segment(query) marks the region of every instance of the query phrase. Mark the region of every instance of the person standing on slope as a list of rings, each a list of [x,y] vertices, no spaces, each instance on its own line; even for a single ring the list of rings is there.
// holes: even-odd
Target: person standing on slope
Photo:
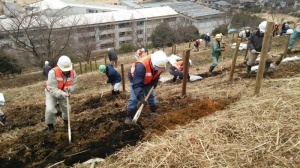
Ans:
[[[51,70],[49,72],[47,83],[45,90],[46,99],[45,122],[48,125],[47,132],[50,133],[54,132],[54,128],[55,116],[57,112],[56,108],[55,107],[57,103],[58,102],[62,112],[62,118],[64,122],[64,125],[67,126],[68,125],[67,104],[67,96],[74,91],[77,84],[77,79],[75,71],[73,69],[72,63],[69,57],[68,57],[64,55],[59,58],[59,59],[57,63],[57,67],[55,67]]]

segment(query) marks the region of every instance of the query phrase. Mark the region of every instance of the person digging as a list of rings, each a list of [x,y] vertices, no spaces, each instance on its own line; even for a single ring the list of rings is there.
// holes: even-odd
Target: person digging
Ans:
[[[99,71],[101,74],[105,73],[108,79],[107,78],[106,83],[110,83],[111,85],[110,90],[111,88],[112,95],[115,95],[120,94],[119,89],[120,84],[121,80],[121,75],[114,69],[113,65],[109,64],[105,64],[107,65],[100,65],[99,67]]]
[[[130,71],[128,75],[130,82],[130,97],[128,101],[127,108],[127,112],[125,120],[125,124],[132,124],[132,120],[137,108],[138,103],[140,102],[144,104],[148,104],[150,106],[150,110],[152,115],[157,115],[156,108],[156,100],[154,91],[153,90],[146,102],[145,97],[151,89],[152,87],[156,88],[160,76],[162,72],[164,72],[166,68],[167,58],[166,54],[162,51],[157,51],[152,54],[142,58],[135,62]]]
[[[46,106],[45,115],[45,123],[46,123],[48,127],[46,131],[49,133],[53,133],[54,131],[54,125],[53,125],[55,121],[57,111],[55,107],[57,103],[58,102],[62,112],[62,117],[64,124],[65,127],[69,126],[68,125],[68,117],[67,96],[74,91],[77,84],[77,79],[75,71],[73,70],[72,63],[69,57],[68,57],[64,55],[59,58],[59,59],[57,63],[57,67],[55,67],[51,70],[49,72],[48,76],[47,85],[45,89],[46,103],[45,101]]]

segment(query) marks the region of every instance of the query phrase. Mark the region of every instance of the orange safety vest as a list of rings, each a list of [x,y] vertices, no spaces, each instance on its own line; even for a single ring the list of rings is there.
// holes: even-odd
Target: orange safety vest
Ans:
[[[183,61],[179,61],[172,64],[173,68],[174,67],[179,71],[183,71],[183,67],[182,64],[183,66]]]
[[[150,60],[151,56],[147,56],[145,57],[144,57],[140,59],[139,59],[135,62],[131,68],[131,75],[133,78],[134,74],[134,73],[136,65],[137,62],[141,62],[144,66],[146,71],[145,74],[144,80],[144,84],[148,84],[153,80],[157,78],[162,72],[161,70],[158,70],[154,75],[153,77],[152,70],[150,64]]]
[[[65,89],[63,88],[70,86],[72,83],[74,76],[74,70],[71,70],[70,73],[70,77],[68,78],[67,79],[65,83],[64,84],[63,77],[62,73],[58,67],[54,67],[53,69],[55,73],[55,75],[58,85],[58,89],[63,90]],[[49,92],[48,87],[46,87],[46,88]]]

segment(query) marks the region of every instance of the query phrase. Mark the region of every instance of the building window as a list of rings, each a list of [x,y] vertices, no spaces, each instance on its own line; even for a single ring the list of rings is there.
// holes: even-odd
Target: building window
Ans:
[[[114,37],[116,35],[114,34],[102,34],[104,35],[100,35],[99,38],[103,40],[108,39],[110,39]]]
[[[139,21],[138,23],[137,21],[137,26],[143,26],[144,25],[144,21]]]
[[[0,47],[4,49],[8,49],[12,48],[12,43],[2,43],[1,45],[0,43]]]
[[[80,37],[78,38],[79,42],[95,42],[95,36],[89,36],[85,37]]]
[[[119,28],[121,28],[130,27],[130,23],[121,23],[120,25],[119,23]]]
[[[98,13],[98,11],[97,10],[87,9],[87,13]]]
[[[0,39],[4,39],[8,38],[8,35],[6,34],[0,34]]]
[[[137,30],[137,34],[143,34],[143,30]]]
[[[124,32],[120,32],[119,35],[119,37],[123,37],[127,34]]]
[[[103,26],[99,26],[98,28],[100,31],[103,30],[107,30],[114,29],[114,25],[101,25]]]

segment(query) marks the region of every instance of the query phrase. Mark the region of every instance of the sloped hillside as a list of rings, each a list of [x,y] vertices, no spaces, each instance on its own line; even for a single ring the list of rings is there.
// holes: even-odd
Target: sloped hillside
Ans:
[[[161,83],[155,90],[158,101],[158,110],[159,116],[150,116],[149,108],[145,107],[139,119],[139,128],[146,134],[141,134],[136,128],[124,124],[125,113],[129,92],[128,82],[126,77],[126,89],[119,96],[111,96],[108,85],[102,85],[106,77],[96,72],[78,75],[79,85],[75,93],[70,97],[71,110],[72,144],[68,140],[68,134],[59,115],[55,124],[56,132],[52,134],[45,133],[46,126],[42,120],[45,108],[43,88],[46,82],[37,78],[37,82],[32,82],[29,74],[5,81],[6,85],[1,87],[1,91],[9,101],[2,109],[6,114],[10,124],[6,127],[0,127],[0,157],[1,167],[47,167],[57,163],[56,167],[90,167],[90,164],[78,164],[93,158],[105,158],[105,162],[97,163],[95,167],[214,167],[218,166],[239,167],[265,167],[270,166],[291,167],[299,165],[299,132],[298,122],[299,103],[298,103],[300,71],[298,62],[281,63],[273,73],[266,74],[262,86],[260,95],[254,97],[255,73],[249,78],[244,78],[245,69],[242,65],[245,52],[241,50],[239,53],[233,81],[228,81],[233,49],[230,49],[231,38],[225,38],[227,45],[227,50],[215,71],[213,76],[207,78],[206,74],[210,64],[210,49],[203,49],[199,52],[190,52],[193,65],[190,70],[191,75],[202,75],[204,80],[187,83],[187,96],[181,97],[181,81]],[[282,44],[284,37],[274,38],[272,54],[275,62],[278,58],[277,55],[283,51]],[[122,55],[119,62],[123,64],[126,73],[134,60],[132,55]],[[178,51],[177,55],[182,56],[182,49],[186,48],[188,43],[177,47]],[[162,76],[168,78],[172,77],[166,71]],[[166,53],[170,55],[170,49],[166,49]]]

